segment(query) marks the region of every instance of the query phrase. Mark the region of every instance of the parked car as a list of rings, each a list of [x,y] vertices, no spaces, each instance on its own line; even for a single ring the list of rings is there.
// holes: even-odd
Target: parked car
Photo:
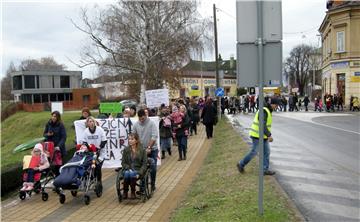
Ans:
[[[129,100],[123,100],[119,102],[121,103],[123,107],[128,106],[129,107],[133,106],[137,107],[137,103],[138,104],[136,100],[131,99]]]

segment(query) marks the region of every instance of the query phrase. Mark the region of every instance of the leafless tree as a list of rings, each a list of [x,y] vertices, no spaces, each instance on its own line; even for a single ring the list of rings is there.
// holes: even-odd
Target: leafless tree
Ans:
[[[11,73],[17,70],[16,69],[13,63],[14,62],[11,62],[6,72],[6,76],[1,79],[1,100],[4,101],[13,100],[13,95],[12,97],[11,91],[12,87],[11,86],[11,78],[10,73]]]
[[[66,66],[62,64],[58,64],[53,57],[49,56],[47,57],[43,57],[38,60],[34,59],[29,59],[23,60],[20,64],[18,68],[18,70],[25,71],[42,71],[46,70],[57,71],[65,70],[66,68]]]
[[[311,56],[315,54],[316,49],[309,45],[302,44],[295,47],[291,50],[289,57],[286,58],[284,65],[284,71],[289,81],[288,81],[292,88],[299,88],[299,92],[303,97],[305,87],[311,80],[310,70],[312,70],[316,64],[311,60]]]
[[[78,65],[82,67],[93,64],[105,67],[110,67],[116,74],[125,73],[133,79],[141,80],[137,84],[140,89],[140,102],[144,103],[144,93],[146,89],[162,88],[165,84],[171,87],[179,86],[179,71],[183,64],[188,61],[192,52],[203,50],[210,41],[211,21],[201,18],[197,11],[197,1],[120,1],[106,9],[100,10],[96,18],[90,20],[86,9],[82,11],[82,17],[83,25],[81,26],[74,23],[77,28],[90,36],[93,45],[85,47],[81,54],[82,59]]]

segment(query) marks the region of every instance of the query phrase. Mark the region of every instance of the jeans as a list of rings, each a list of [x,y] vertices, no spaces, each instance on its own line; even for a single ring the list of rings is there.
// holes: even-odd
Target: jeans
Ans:
[[[241,167],[243,167],[243,168],[254,158],[258,151],[259,143],[259,139],[257,138],[253,138],[252,136],[252,147],[251,149],[241,161],[239,162]],[[269,169],[269,162],[270,152],[270,148],[268,140],[264,140],[264,157],[263,166],[263,170],[266,171]]]
[[[179,136],[181,137],[176,137],[178,144],[178,146],[179,158],[183,159],[181,158],[185,157],[184,158],[186,157],[187,149],[187,137],[185,136]]]
[[[136,178],[136,177],[138,174],[139,173],[135,170],[126,170],[124,173],[124,180],[130,182],[130,181],[132,178]]]

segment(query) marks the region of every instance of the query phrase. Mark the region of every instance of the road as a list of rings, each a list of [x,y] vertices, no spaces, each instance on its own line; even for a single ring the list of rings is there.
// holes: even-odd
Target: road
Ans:
[[[280,184],[297,206],[307,221],[360,221],[360,118],[358,113],[338,113],[290,112],[284,113],[280,112],[273,115],[272,133],[275,141],[271,144],[270,168],[277,172],[276,178]],[[233,123],[238,126],[243,137],[250,141],[247,135],[254,116],[253,114],[227,115]]]

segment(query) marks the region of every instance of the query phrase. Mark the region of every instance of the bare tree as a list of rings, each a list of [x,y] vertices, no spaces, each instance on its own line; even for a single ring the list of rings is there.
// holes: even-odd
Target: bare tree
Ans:
[[[6,72],[6,76],[1,79],[1,100],[4,101],[9,100],[13,100],[13,97],[11,93],[11,88],[12,90],[11,83],[11,78],[10,73],[11,73],[17,70],[16,69],[13,63],[14,62],[11,62]]]
[[[62,64],[58,64],[54,59],[53,57],[49,56],[47,57],[43,57],[38,60],[34,59],[30,59],[24,60],[20,63],[18,70],[25,71],[41,71],[45,70],[58,71],[65,70],[66,68],[66,66]]]
[[[284,66],[284,70],[286,75],[289,80],[288,81],[292,88],[299,88],[300,95],[304,96],[304,89],[307,84],[311,81],[311,76],[309,72],[315,65],[311,60],[311,55],[315,54],[315,48],[309,45],[302,44],[295,47],[291,50],[289,57],[287,57]]]
[[[85,47],[81,54],[82,59],[78,65],[82,67],[93,64],[100,66],[109,67],[117,73],[126,73],[134,79],[141,80],[138,84],[140,87],[140,102],[144,103],[144,93],[146,89],[162,88],[165,81],[170,87],[179,86],[179,71],[185,62],[189,60],[190,54],[194,51],[201,51],[205,46],[205,42],[209,41],[211,23],[205,19],[201,19],[197,11],[197,1],[120,1],[104,10],[99,10],[98,16],[91,21],[86,10],[83,10],[82,14],[83,26],[75,25],[80,30],[89,35],[92,41],[92,46]]]

